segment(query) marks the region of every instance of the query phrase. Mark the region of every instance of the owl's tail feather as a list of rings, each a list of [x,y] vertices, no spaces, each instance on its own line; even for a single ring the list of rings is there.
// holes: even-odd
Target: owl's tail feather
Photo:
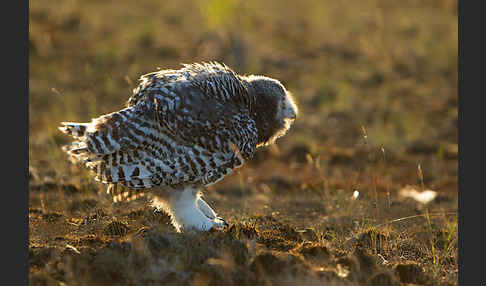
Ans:
[[[112,154],[119,150],[136,149],[145,142],[147,133],[152,133],[153,126],[150,126],[150,120],[144,117],[144,112],[136,107],[130,107],[104,115],[97,118],[93,118],[90,123],[62,122],[59,130],[74,137],[74,139],[85,144],[82,148],[88,148],[87,152],[101,156]]]
[[[69,155],[69,160],[73,163],[80,163],[84,165],[95,174],[95,180],[106,184],[121,183],[123,186],[134,189],[143,189],[152,187],[153,183],[151,179],[152,174],[141,158],[137,156],[138,152],[136,151],[118,151],[112,154],[100,156],[90,152],[83,142],[74,142],[70,145],[67,145],[61,148]]]
[[[144,117],[144,113],[134,107],[129,107],[122,110],[95,118],[89,123],[62,122],[61,131],[74,137],[74,142],[62,148],[68,154],[71,162],[84,164],[88,168],[95,173],[95,179],[106,184],[119,184],[132,189],[145,189],[153,186],[152,178],[153,166],[147,163],[149,156],[144,149],[144,142],[150,139],[157,132],[150,124],[150,120]]]
[[[85,136],[86,130],[90,127],[91,123],[60,122],[63,125],[57,128],[64,133],[74,137],[80,141],[75,141],[70,144],[72,145],[66,145],[62,147],[63,151],[69,154],[69,158],[71,162],[84,162],[82,163],[90,162],[97,159],[97,156],[90,156],[87,144],[83,138]]]
[[[64,133],[65,133],[74,137],[83,137],[87,129],[91,124],[92,123],[84,123],[66,122],[62,122],[61,123],[63,126],[57,128]]]

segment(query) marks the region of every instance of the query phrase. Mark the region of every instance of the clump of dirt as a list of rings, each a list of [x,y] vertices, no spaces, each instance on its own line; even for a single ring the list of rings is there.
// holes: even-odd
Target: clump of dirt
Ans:
[[[106,235],[113,236],[124,236],[128,233],[129,229],[129,227],[123,223],[118,221],[113,221],[105,227],[104,232]]]
[[[92,234],[88,234],[88,235],[78,237],[75,241],[75,244],[81,246],[85,246],[90,248],[97,249],[103,246],[106,242],[96,235]]]
[[[263,244],[270,249],[283,251],[287,251],[295,247],[298,243],[302,242],[301,236],[295,229],[288,225],[278,223],[273,225],[272,229],[267,229],[260,232],[257,241]]]
[[[400,282],[391,274],[387,272],[379,272],[381,273],[377,273],[370,278],[368,284],[370,286],[400,286]]]
[[[63,214],[55,212],[50,213],[44,214],[42,215],[42,219],[43,219],[50,222],[59,221],[63,216]]]
[[[380,268],[378,265],[378,260],[376,256],[370,255],[366,248],[358,247],[357,246],[353,253],[354,256],[356,257],[360,267],[360,280],[365,281],[367,281],[372,275],[380,270]]]
[[[395,273],[399,279],[403,283],[410,283],[422,285],[426,284],[430,279],[425,273],[424,269],[415,263],[411,262],[396,265],[395,269]]]
[[[238,223],[239,224],[233,224],[228,230],[228,231],[234,238],[239,239],[253,239],[258,238],[259,234],[255,227],[251,225]]]
[[[94,199],[87,199],[80,201],[76,200],[71,203],[68,208],[69,212],[71,213],[84,212],[88,212],[92,210],[98,205],[98,201]]]
[[[81,225],[88,225],[97,223],[101,221],[107,217],[106,213],[102,210],[104,209],[98,208],[100,209],[95,209],[95,211],[87,216],[84,217],[81,223]]]
[[[281,271],[286,266],[286,262],[278,258],[272,254],[270,253],[266,253],[256,256],[255,258],[250,266],[251,270],[260,274],[275,274]]]
[[[359,235],[357,242],[359,246],[367,248],[376,250],[376,252],[380,253],[384,251],[384,249],[386,246],[389,239],[390,239],[389,234],[383,232],[375,229],[368,229]]]
[[[29,263],[30,267],[36,266],[37,267],[43,267],[45,266],[45,262],[49,260],[54,254],[55,250],[55,248],[51,247],[34,247],[29,249]]]
[[[314,230],[310,228],[307,228],[299,231],[301,237],[303,241],[310,241],[315,242],[319,241],[319,237],[315,230]]]
[[[324,246],[318,243],[308,242],[304,242],[301,246],[297,248],[297,251],[302,254],[305,258],[306,259],[314,261],[323,262],[328,262],[331,258],[332,257],[330,252],[327,247]]]
[[[345,276],[347,280],[353,281],[357,281],[361,285],[369,282],[370,278],[371,280],[375,274],[383,270],[381,266],[377,262],[377,260],[375,256],[369,254],[367,250],[358,246],[353,252],[348,253],[344,256],[337,259],[337,269],[341,276]]]

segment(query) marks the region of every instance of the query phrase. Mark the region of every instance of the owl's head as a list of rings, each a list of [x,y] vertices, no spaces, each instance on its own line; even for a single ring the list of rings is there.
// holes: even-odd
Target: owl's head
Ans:
[[[254,112],[255,119],[259,135],[257,145],[266,145],[274,143],[276,139],[282,136],[286,133],[297,116],[298,110],[292,95],[279,81],[268,77],[251,75],[245,78],[249,84],[249,91],[255,97],[256,105]]]

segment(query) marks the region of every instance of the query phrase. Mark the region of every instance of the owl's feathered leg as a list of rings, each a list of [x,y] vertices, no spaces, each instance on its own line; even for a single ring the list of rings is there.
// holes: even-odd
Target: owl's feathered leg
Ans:
[[[197,190],[191,187],[187,187],[182,190],[172,189],[161,190],[154,193],[153,205],[158,208],[163,210],[171,216],[171,222],[178,232],[189,231],[187,230],[207,231],[214,227],[219,229],[221,222],[216,218],[213,219],[207,216],[199,209],[197,200],[199,198]]]
[[[222,228],[228,226],[227,222],[222,218],[217,216],[216,212],[207,204],[207,202],[202,199],[201,195],[198,195],[197,200],[197,205],[202,212],[209,218],[213,220],[218,228]]]
[[[197,205],[200,210],[209,218],[213,219],[217,217],[217,215],[213,209],[203,200],[201,196],[198,196],[197,200]]]

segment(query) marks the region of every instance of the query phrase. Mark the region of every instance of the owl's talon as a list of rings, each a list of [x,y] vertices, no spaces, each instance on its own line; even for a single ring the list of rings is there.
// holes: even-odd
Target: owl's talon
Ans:
[[[214,220],[214,227],[220,229],[224,229],[228,227],[229,225],[224,219],[220,217],[216,217]]]
[[[229,224],[222,218],[221,217],[217,217],[217,219],[221,220],[223,223],[224,227],[229,227]]]

